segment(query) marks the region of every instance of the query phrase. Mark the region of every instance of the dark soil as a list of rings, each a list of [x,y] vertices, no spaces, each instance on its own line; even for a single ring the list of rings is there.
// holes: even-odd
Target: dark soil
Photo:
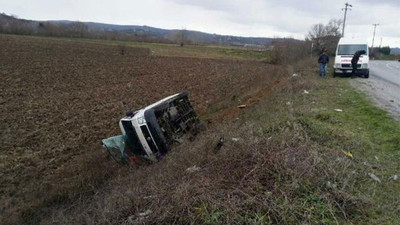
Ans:
[[[236,96],[244,96],[248,93],[262,93],[266,86],[273,85],[278,76],[285,69],[255,61],[225,60],[152,56],[147,48],[127,48],[122,55],[119,47],[53,39],[0,35],[0,150],[0,216],[0,220],[10,224],[20,219],[27,221],[33,218],[44,208],[65,203],[72,199],[96,192],[109,177],[119,173],[130,172],[107,159],[101,151],[100,140],[120,133],[117,122],[125,114],[121,102],[125,102],[131,109],[137,109],[176,92],[189,91],[191,100],[200,117],[215,113],[222,107],[234,107],[241,102],[236,101]]]

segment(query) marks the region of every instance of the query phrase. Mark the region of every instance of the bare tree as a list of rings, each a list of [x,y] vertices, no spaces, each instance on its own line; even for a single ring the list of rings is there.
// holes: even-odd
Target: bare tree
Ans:
[[[314,50],[320,52],[325,49],[329,53],[334,53],[335,51],[336,46],[341,36],[340,27],[341,29],[342,24],[342,20],[338,19],[331,19],[327,25],[320,24],[316,24],[312,26],[308,33],[306,37],[306,41],[311,41],[314,45]]]
[[[338,19],[331,19],[327,25],[325,27],[327,34],[328,35],[337,36],[341,36],[341,33],[340,28],[342,27],[343,21],[344,20]]]
[[[295,62],[301,59],[305,58],[309,56],[309,42],[299,41],[293,40],[289,38],[282,38],[276,37],[276,39],[283,39],[279,41],[273,41],[270,46],[272,47],[271,57],[270,61],[272,64],[291,63]]]

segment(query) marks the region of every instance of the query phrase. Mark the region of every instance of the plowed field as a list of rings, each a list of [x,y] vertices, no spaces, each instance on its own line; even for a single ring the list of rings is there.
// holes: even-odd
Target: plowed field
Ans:
[[[120,133],[117,124],[120,117],[124,115],[122,101],[134,110],[166,96],[185,90],[189,91],[191,101],[200,116],[210,118],[222,108],[233,107],[238,104],[240,99],[273,84],[284,69],[261,62],[248,60],[208,59],[181,57],[155,56],[147,48],[128,48],[126,54],[122,55],[119,48],[115,46],[42,38],[0,35],[0,196],[0,220],[13,220],[21,216],[28,216],[39,209],[69,199],[76,192],[83,192],[101,187],[101,183],[107,180],[107,176],[123,169],[108,161],[101,152],[100,139]],[[94,187],[87,188],[88,184]]]

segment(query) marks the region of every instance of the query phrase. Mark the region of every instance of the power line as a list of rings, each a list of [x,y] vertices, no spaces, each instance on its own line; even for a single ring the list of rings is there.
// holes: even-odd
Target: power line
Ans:
[[[374,27],[373,37],[371,49],[373,49],[374,45],[374,41],[376,29],[376,26],[380,25],[378,24],[372,24]]]
[[[347,10],[351,10],[352,5],[350,5],[350,4],[346,2],[345,4],[345,8],[343,8],[341,9],[345,11],[344,16],[343,24],[342,33],[342,37],[344,37],[345,26],[347,13]]]

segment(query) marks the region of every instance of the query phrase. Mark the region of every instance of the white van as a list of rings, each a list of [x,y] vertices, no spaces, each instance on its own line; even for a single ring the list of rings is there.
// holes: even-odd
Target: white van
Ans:
[[[131,162],[136,157],[147,159],[151,161],[155,161],[170,150],[172,146],[181,141],[185,134],[194,135],[197,131],[199,120],[188,98],[189,92],[181,92],[163,99],[155,103],[134,112],[128,111],[125,117],[120,120],[119,125],[123,135],[115,136],[101,140],[103,147],[107,150],[111,157],[119,163],[124,164]]]
[[[366,40],[355,39],[345,38],[340,38],[336,51],[336,54],[334,66],[334,77],[340,74],[346,75],[346,74],[350,75],[352,72],[352,68],[351,61],[356,51],[363,50],[367,53],[360,56],[359,60],[357,64],[357,75],[362,75],[366,78],[370,77],[369,76],[369,53],[368,44]]]

